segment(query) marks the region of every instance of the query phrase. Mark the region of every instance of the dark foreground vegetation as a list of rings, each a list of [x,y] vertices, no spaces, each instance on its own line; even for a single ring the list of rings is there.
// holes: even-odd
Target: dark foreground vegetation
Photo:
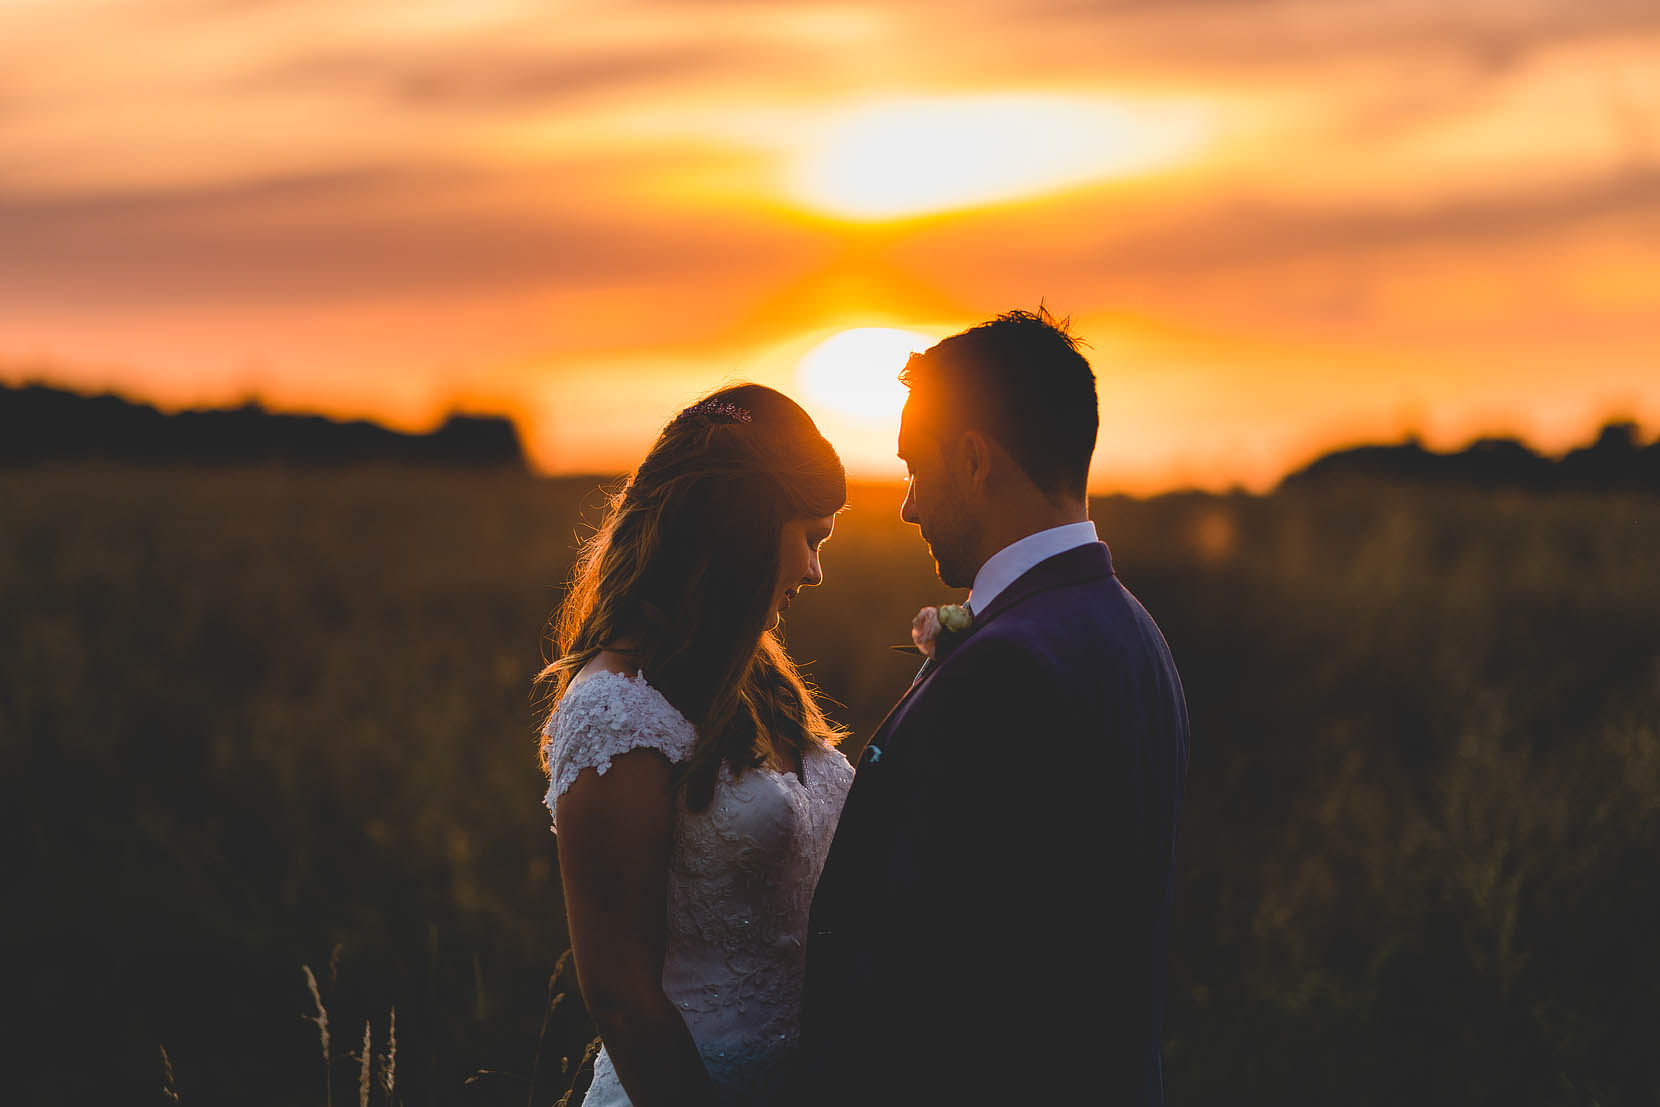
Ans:
[[[524,1103],[558,1096],[558,1058],[581,1045],[580,1013],[566,1005],[543,1034],[548,979],[566,945],[528,693],[558,583],[600,501],[593,482],[421,468],[180,470],[90,466],[0,471],[0,755],[5,759],[11,1012],[28,1026],[28,1056],[7,1075],[15,1102],[164,1102],[162,1046],[182,1104],[326,1104],[325,1070],[303,965],[311,966],[331,1020],[335,1103],[356,1103],[364,1022],[379,1053],[395,1006],[398,1044],[395,1100],[407,1104]],[[1645,494],[1477,491],[1347,479],[1254,496],[1098,500],[1093,511],[1125,580],[1161,621],[1186,679],[1195,728],[1188,814],[1180,846],[1166,1065],[1172,1104],[1647,1104],[1660,1092],[1660,498]],[[862,738],[908,681],[906,659],[891,652],[920,603],[944,600],[919,541],[896,518],[897,489],[859,489],[825,555],[828,582],[791,611],[791,647]],[[1014,781],[1066,770],[1068,735],[1011,735],[1006,755]],[[1041,1063],[1041,1027],[979,1065]],[[1020,972],[1020,950],[988,949],[964,974]],[[1090,880],[1090,843],[1056,843],[1078,854],[1078,880]]]

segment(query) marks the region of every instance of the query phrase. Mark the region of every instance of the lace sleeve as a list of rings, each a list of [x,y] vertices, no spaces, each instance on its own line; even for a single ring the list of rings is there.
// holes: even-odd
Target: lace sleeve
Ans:
[[[691,755],[696,739],[696,730],[643,676],[631,677],[621,673],[601,672],[588,676],[563,696],[545,732],[551,740],[549,785],[544,801],[551,815],[556,817],[556,801],[584,769],[594,768],[601,776],[610,768],[612,758],[636,749],[653,749],[663,754],[672,763],[681,763]]]

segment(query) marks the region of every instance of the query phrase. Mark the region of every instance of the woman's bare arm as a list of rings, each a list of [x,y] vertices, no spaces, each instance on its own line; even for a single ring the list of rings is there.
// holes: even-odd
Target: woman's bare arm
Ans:
[[[558,851],[570,933],[582,993],[622,1084],[635,1107],[715,1104],[715,1090],[683,1019],[661,986],[666,939],[667,874],[675,811],[673,776],[669,761],[654,751],[636,750],[614,758],[604,776],[590,769],[581,773],[559,799],[556,820]]]

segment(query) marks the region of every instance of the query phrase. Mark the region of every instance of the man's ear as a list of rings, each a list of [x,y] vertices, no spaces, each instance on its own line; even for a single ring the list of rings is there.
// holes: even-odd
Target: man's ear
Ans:
[[[980,431],[973,429],[962,432],[959,442],[959,447],[963,474],[970,487],[984,488],[991,475],[993,463],[993,453],[990,440]]]

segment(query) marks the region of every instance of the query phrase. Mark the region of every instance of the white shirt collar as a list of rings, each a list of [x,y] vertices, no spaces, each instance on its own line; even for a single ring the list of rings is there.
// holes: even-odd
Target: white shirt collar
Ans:
[[[1043,561],[1070,550],[1099,541],[1094,521],[1086,520],[1048,529],[1031,534],[1005,547],[987,560],[976,574],[968,601],[975,613],[983,612],[997,596],[1018,578]]]

